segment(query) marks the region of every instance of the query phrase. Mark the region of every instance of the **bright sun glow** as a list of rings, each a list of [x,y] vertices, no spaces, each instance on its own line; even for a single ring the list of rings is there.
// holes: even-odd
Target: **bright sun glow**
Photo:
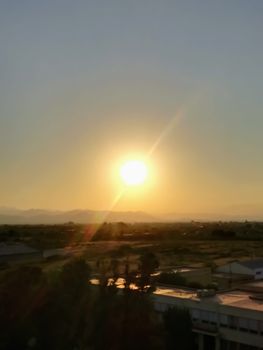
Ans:
[[[148,172],[146,164],[142,161],[136,160],[131,160],[126,162],[121,166],[120,171],[120,175],[124,183],[129,186],[134,186],[143,184],[147,178]]]

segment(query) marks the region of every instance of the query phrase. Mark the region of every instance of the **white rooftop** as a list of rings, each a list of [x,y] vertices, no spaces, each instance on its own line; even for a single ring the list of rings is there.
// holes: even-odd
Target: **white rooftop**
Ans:
[[[259,300],[251,299],[251,296],[253,296],[253,293],[237,290],[224,292],[222,293],[218,293],[214,296],[198,297],[196,291],[187,290],[187,289],[172,288],[168,288],[158,287],[154,294],[159,295],[178,298],[181,299],[197,301],[202,301],[204,300],[209,303],[216,303],[220,305],[224,305],[238,308],[243,309],[248,309],[260,311],[263,311],[263,300]]]

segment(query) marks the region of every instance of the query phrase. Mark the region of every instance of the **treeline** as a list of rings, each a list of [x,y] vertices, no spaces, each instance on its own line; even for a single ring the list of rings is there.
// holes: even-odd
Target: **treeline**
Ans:
[[[121,223],[105,223],[99,227],[95,234],[92,236],[92,240],[96,241],[111,240],[123,240],[127,241],[146,240],[171,240],[175,239],[190,240],[257,240],[263,240],[263,223],[259,222],[209,222],[205,223],[192,221],[193,222],[181,223],[163,223],[141,224],[137,223],[133,224]]]
[[[13,241],[18,242],[22,242],[34,247],[41,249],[47,249],[64,247],[69,245],[73,245],[88,241],[91,239],[91,233],[96,231],[95,225],[88,225],[90,226],[76,224],[72,223],[67,223],[63,225],[4,225],[0,226],[0,242],[8,243]]]
[[[0,226],[0,242],[8,243],[13,241],[18,242],[22,242],[34,247],[41,249],[59,248],[71,245],[72,246],[85,243],[89,241],[107,241],[111,240],[126,241],[145,241],[178,240],[263,240],[263,223],[257,222],[216,222],[202,223],[198,222],[178,223],[136,223],[132,224],[120,222],[118,223],[103,223],[102,225],[94,224],[83,225],[71,223],[67,223],[63,225],[4,225]]]
[[[0,349],[7,350],[19,349],[58,350],[130,350],[139,349],[168,350],[176,348],[183,350],[194,350],[194,343],[190,317],[187,311],[172,309],[165,312],[162,319],[155,313],[151,297],[152,285],[151,274],[158,264],[154,254],[149,253],[140,257],[138,274],[129,270],[128,264],[125,271],[125,284],[122,290],[116,287],[119,278],[117,266],[115,262],[106,263],[102,260],[98,264],[98,268],[101,272],[99,278],[100,284],[95,286],[90,283],[92,272],[88,264],[81,258],[75,259],[65,264],[61,270],[50,273],[44,273],[41,268],[32,266],[21,266],[9,272],[1,279],[0,300]]]

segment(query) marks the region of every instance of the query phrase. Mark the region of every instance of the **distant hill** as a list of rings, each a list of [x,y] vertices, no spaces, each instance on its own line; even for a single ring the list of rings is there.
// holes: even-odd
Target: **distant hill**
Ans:
[[[142,211],[109,211],[111,212],[103,211],[87,210],[79,209],[67,211],[52,210],[34,209],[22,210],[14,208],[0,207],[0,224],[60,224],[68,222],[81,223],[79,224],[94,223],[100,223],[105,221],[110,222],[143,222],[147,223],[152,222],[179,222],[200,221],[243,221],[247,220],[252,221],[263,221],[263,216],[256,211],[247,210],[247,214],[239,214],[235,207],[228,211],[229,214],[203,213],[171,213],[158,216],[154,216]]]
[[[69,222],[82,223],[80,224],[91,223],[97,223],[105,221],[114,222],[150,222],[157,221],[156,218],[144,212],[138,211],[121,212],[109,211],[111,212],[103,211],[81,210],[61,211],[57,211],[37,209],[21,210],[13,208],[8,208],[2,207],[0,210],[0,224],[59,224]]]
[[[229,214],[211,213],[174,213],[164,214],[162,217],[162,221],[165,222],[179,222],[200,221],[204,222],[221,221],[234,221],[239,222],[247,220],[252,221],[263,221],[263,217],[260,213],[254,212],[256,213],[247,213],[241,214],[237,213],[233,210],[234,211],[229,211]]]

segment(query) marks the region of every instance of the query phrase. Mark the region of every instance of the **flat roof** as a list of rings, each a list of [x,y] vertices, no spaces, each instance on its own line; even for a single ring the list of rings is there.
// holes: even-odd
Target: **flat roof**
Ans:
[[[199,272],[201,270],[202,273],[203,271],[202,269],[187,267],[177,267],[179,268],[175,268],[172,270],[174,273],[178,273],[193,272],[193,271],[196,272],[196,271]]]
[[[20,243],[8,244],[4,243],[0,243],[0,256],[6,256],[15,255],[28,254],[35,253],[39,252],[39,251],[24,244]]]
[[[245,291],[235,290],[236,291],[227,292],[220,294],[220,293],[216,295],[219,304],[226,305],[239,308],[242,309],[248,309],[252,310],[263,311],[263,300],[257,300],[251,299],[251,295],[253,298],[253,293],[249,293]]]
[[[187,290],[187,289],[163,287],[157,287],[157,288],[153,294],[166,296],[179,298],[186,299],[198,299],[196,291]]]
[[[251,269],[254,269],[263,268],[263,258],[257,258],[255,259],[245,260],[241,261],[237,261],[238,264],[239,262],[239,264]]]
[[[263,311],[263,300],[259,300],[251,299],[251,296],[256,295],[252,293],[244,291],[238,290],[217,293],[215,296],[198,297],[196,291],[188,290],[187,289],[158,287],[154,294],[156,295],[172,297],[179,299],[198,301],[202,302],[203,300],[207,303],[215,303],[221,305],[229,306],[234,307],[241,309],[247,309],[259,311]]]

